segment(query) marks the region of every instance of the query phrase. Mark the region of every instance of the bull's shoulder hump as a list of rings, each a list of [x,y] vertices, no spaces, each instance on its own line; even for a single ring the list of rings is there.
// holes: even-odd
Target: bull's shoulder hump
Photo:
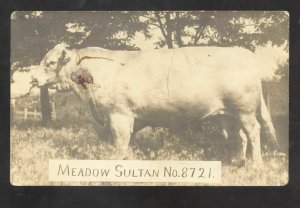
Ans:
[[[138,53],[141,51],[134,51],[118,50],[111,50],[99,47],[87,47],[85,48],[79,49],[79,51],[94,52],[100,52],[115,53],[129,53],[127,54],[134,53]]]
[[[79,51],[92,52],[102,52],[100,51],[106,52],[111,50],[109,50],[104,48],[98,47],[85,47],[87,48],[83,48],[79,49]]]
[[[127,51],[115,50],[111,50],[99,47],[87,47],[85,48],[79,49],[78,51],[82,53],[97,53],[95,54],[100,53],[113,54],[124,53],[136,53],[139,51]]]
[[[97,50],[109,51],[109,49],[107,49],[100,47],[86,47],[86,49]]]
[[[97,57],[101,57],[110,59],[124,63],[122,62],[126,63],[127,61],[140,55],[141,51],[126,51],[114,50],[110,50],[98,47],[88,47],[80,49],[77,52],[81,57],[86,56]]]

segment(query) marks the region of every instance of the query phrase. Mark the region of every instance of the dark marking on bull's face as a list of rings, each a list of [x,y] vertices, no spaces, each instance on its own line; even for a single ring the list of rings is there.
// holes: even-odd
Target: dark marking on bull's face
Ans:
[[[70,61],[71,60],[70,55],[71,55],[68,49],[67,50],[67,45],[63,44],[58,44],[51,50],[47,53],[43,59],[40,64],[41,68],[42,69],[45,76],[42,80],[38,80],[40,85],[46,85],[50,86],[59,82],[59,74],[63,67],[65,67]]]
[[[81,66],[77,66],[79,67],[74,71],[72,72],[71,76],[71,80],[77,84],[82,85],[86,90],[87,88],[86,84],[93,84],[94,80],[93,81],[93,76],[91,74],[87,69],[81,67]]]

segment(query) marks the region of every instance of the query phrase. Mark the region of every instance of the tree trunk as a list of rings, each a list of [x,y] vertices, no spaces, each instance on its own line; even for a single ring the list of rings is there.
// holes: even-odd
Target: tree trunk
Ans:
[[[170,12],[168,12],[165,14],[166,26],[166,31],[167,37],[166,41],[169,49],[172,48],[174,48],[173,43],[172,32],[171,25],[170,16]]]
[[[180,16],[179,12],[176,12],[176,32],[175,36],[177,43],[179,47],[184,47],[184,45],[182,41],[182,37],[181,30],[182,28],[180,26]]]
[[[154,13],[156,18],[159,25],[160,31],[161,29],[162,34],[166,41],[166,43],[169,49],[173,48],[172,35],[172,31],[168,30],[169,28],[168,29],[168,24],[170,24],[170,14],[168,13],[167,12],[165,16],[166,20],[165,27],[164,24],[162,22],[161,17],[162,16],[160,16],[158,11],[155,11]]]
[[[42,88],[41,86],[40,93],[41,110],[42,118],[42,125],[45,126],[51,121],[51,108],[49,99],[49,95],[48,88],[47,86],[43,86]]]
[[[205,27],[206,26],[199,26],[197,29],[196,34],[194,38],[194,45],[198,45],[197,44],[199,40],[203,35]]]

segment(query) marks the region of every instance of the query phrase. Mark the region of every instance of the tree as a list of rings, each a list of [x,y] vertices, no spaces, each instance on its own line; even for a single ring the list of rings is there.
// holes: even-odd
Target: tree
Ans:
[[[160,47],[166,46],[169,48],[178,47],[207,45],[214,46],[241,46],[254,51],[255,45],[262,45],[270,41],[275,45],[282,45],[288,38],[288,14],[285,12],[244,12],[246,11],[238,12],[203,11],[180,12],[156,12],[141,12],[139,16],[143,17],[143,21],[147,26],[144,31],[146,37],[151,38],[149,32],[154,27],[158,28],[161,32],[163,39],[156,43]]]
[[[109,49],[132,50],[137,50],[140,49],[130,43],[136,32],[145,28],[145,24],[139,23],[138,15],[127,12],[68,12],[38,12],[15,12],[12,14],[11,25],[11,42],[12,73],[17,70],[25,66],[29,66],[39,64],[44,55],[58,43],[64,42],[75,48],[90,46],[96,46]]]
[[[139,50],[139,48],[130,42],[134,39],[136,33],[142,31],[146,39],[155,39],[153,29],[157,28],[163,37],[155,43],[157,47],[163,47],[167,46],[168,48],[192,46],[239,46],[254,50],[255,46],[265,44],[269,41],[276,45],[282,45],[288,38],[288,14],[285,12],[259,12],[205,11],[173,12],[160,12],[156,11],[148,12],[141,12],[42,12],[14,12],[12,15],[12,21],[11,28],[12,32],[11,45],[13,70],[39,63],[47,51],[54,47],[57,43],[64,42],[68,43],[71,47],[76,48],[90,46],[97,46],[114,50]]]

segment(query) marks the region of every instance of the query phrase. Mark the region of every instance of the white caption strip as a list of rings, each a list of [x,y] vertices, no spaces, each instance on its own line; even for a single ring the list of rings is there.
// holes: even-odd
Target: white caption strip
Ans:
[[[190,183],[221,183],[221,161],[151,161],[129,160],[49,160],[49,181],[86,181],[109,182],[158,182],[165,183],[163,182]]]

